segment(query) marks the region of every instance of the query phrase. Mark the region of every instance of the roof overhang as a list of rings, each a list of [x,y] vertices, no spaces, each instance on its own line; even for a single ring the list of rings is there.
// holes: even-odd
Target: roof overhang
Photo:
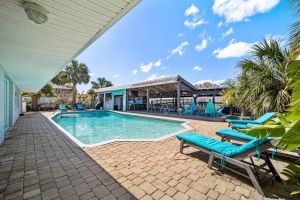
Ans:
[[[121,0],[105,1],[101,0],[81,1],[59,1],[37,0],[33,1],[41,5],[49,11],[48,21],[44,24],[36,24],[28,19],[24,11],[22,0],[11,0],[9,1],[0,1],[0,64],[5,70],[7,74],[17,85],[21,90],[31,92],[37,92],[73,59],[75,58],[98,38],[116,22],[136,5],[141,1],[139,0]]]
[[[175,90],[173,89],[177,87],[174,85],[180,82],[180,87],[182,90],[197,91],[197,88],[189,82],[187,81],[179,75],[174,75],[176,76],[167,76],[153,79],[141,81],[125,85],[108,87],[104,88],[96,89],[95,92],[100,93],[108,93],[116,90],[125,89],[144,89],[148,87],[152,87],[152,90],[156,86],[168,85],[173,84],[174,86],[172,90]]]

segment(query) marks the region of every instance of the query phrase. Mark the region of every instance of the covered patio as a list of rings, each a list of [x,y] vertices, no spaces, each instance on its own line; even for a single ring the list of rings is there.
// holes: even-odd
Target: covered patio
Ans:
[[[199,97],[212,97],[212,101],[215,102],[215,97],[221,95],[221,91],[225,88],[221,87],[215,88],[199,89],[179,75],[175,76],[167,76],[165,77],[142,81],[130,84],[119,86],[115,86],[97,89],[95,90],[98,94],[100,103],[103,109],[125,111],[131,111],[135,112],[139,111],[146,112],[161,112],[180,113],[180,109],[184,106],[188,106],[190,102],[195,101]]]

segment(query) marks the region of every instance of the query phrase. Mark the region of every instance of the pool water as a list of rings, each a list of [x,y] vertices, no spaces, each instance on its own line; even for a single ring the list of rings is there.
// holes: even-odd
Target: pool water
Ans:
[[[156,139],[178,131],[184,130],[183,126],[180,124],[184,122],[159,119],[122,114],[106,111],[86,111],[88,112],[67,113],[63,113],[56,115],[51,119],[81,142],[85,144],[93,144],[106,142],[112,140],[152,139]]]

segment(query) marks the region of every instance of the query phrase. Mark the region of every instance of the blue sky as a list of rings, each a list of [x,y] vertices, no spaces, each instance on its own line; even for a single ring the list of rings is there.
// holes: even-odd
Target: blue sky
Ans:
[[[251,44],[258,42],[265,38],[273,37],[284,41],[288,35],[289,27],[293,19],[286,0],[212,0],[201,1],[177,0],[142,0],[138,5],[112,27],[80,55],[76,58],[88,66],[93,80],[99,77],[105,77],[116,85],[124,84],[155,77],[180,74],[192,83],[200,82],[204,80],[210,80],[218,83],[225,79],[235,77],[238,72],[235,66],[237,62],[248,55]],[[78,91],[86,91],[92,86],[88,85],[78,85]]]

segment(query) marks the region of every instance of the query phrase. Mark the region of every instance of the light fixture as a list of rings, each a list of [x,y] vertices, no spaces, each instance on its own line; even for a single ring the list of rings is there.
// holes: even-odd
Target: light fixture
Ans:
[[[46,23],[48,19],[47,14],[49,14],[49,11],[47,10],[42,6],[34,2],[26,1],[24,1],[24,9],[26,14],[29,19],[33,21],[37,24],[41,24]]]

